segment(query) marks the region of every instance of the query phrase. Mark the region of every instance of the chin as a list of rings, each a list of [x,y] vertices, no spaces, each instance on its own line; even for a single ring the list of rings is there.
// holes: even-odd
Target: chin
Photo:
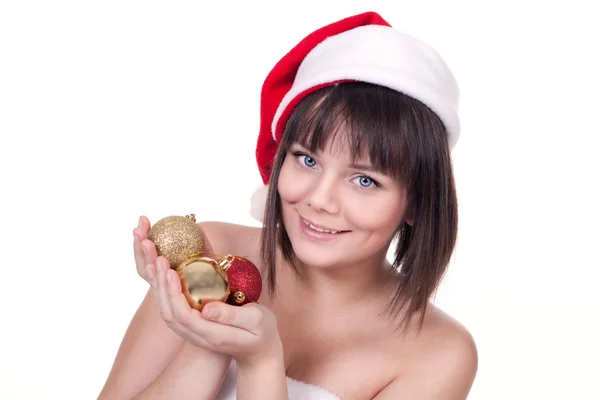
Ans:
[[[345,263],[345,261],[339,253],[331,251],[327,251],[327,249],[313,249],[301,244],[297,245],[292,240],[292,246],[297,259],[304,264],[311,267],[325,269],[334,268]]]

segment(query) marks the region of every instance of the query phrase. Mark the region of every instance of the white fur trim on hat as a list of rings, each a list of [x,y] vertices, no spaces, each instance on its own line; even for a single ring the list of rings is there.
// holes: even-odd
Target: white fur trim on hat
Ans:
[[[269,185],[262,185],[253,192],[251,198],[250,215],[258,221],[262,223],[264,220],[264,215],[267,197],[268,195]]]
[[[458,113],[459,91],[457,83],[452,73],[443,60],[433,48],[421,41],[403,32],[390,27],[377,25],[368,25],[359,27],[330,37],[317,45],[303,60],[298,70],[292,87],[282,100],[275,114],[271,127],[274,140],[276,140],[277,124],[285,109],[296,96],[318,85],[341,80],[354,80],[377,84],[402,92],[420,101],[432,109],[440,118],[445,125],[451,150],[457,142],[460,132],[460,123]]]

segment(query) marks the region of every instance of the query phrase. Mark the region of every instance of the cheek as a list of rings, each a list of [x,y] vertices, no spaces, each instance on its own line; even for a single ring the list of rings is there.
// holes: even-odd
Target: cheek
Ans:
[[[303,199],[310,184],[309,180],[309,174],[298,173],[296,165],[291,164],[296,161],[287,156],[281,168],[278,183],[278,190],[281,200],[285,203],[297,203]]]
[[[403,215],[404,207],[404,203],[402,199],[395,195],[391,194],[375,196],[369,198],[359,198],[354,201],[349,201],[346,211],[346,217],[353,225],[362,230],[374,232],[379,230],[386,235],[394,232],[398,226]]]

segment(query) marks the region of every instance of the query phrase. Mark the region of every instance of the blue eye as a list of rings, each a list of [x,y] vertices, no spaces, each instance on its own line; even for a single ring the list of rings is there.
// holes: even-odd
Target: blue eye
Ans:
[[[373,185],[378,186],[377,182],[371,178],[363,175],[364,176],[361,176],[357,177],[359,185],[364,188],[367,188],[373,186]]]
[[[311,168],[313,168],[316,164],[316,160],[313,158],[307,155],[299,153],[300,154],[294,154],[304,166]]]
[[[304,159],[304,163],[306,166],[313,167],[315,164],[316,166],[316,161],[311,157],[307,156],[306,155]]]
[[[361,186],[365,187],[369,187],[373,182],[369,177],[363,176],[361,177],[359,177],[359,182]]]

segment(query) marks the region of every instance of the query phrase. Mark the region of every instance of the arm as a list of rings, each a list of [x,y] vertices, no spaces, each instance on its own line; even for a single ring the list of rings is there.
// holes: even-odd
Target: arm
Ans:
[[[226,371],[231,360],[230,357],[185,343],[176,356],[158,378],[154,380],[150,386],[132,400],[176,399],[181,400],[207,400],[214,399],[221,387]]]
[[[238,363],[237,382],[237,386],[238,400],[287,400],[288,396],[286,374],[284,362],[283,350],[269,359],[255,365],[250,364]]]
[[[134,316],[125,334],[106,382],[97,400],[128,400],[148,386],[162,371],[182,347],[184,340],[168,328],[160,316],[152,290],[149,290]]]
[[[230,360],[228,356],[189,345],[169,328],[160,317],[152,291],[150,290],[142,302],[126,332],[107,380],[97,400],[120,400],[162,398],[161,393],[165,394],[165,382],[172,382],[176,378],[180,383],[171,386],[185,393],[216,393],[219,389]],[[183,395],[168,398],[184,399]],[[142,397],[135,397],[138,393]]]
[[[173,362],[184,344],[184,339],[169,328],[161,316],[153,290],[150,289],[137,310],[125,334],[106,382],[97,400],[129,400],[143,391]],[[208,246],[218,249],[227,247],[229,236],[221,223],[211,223],[206,226],[200,225],[205,231]],[[142,244],[139,240],[135,242],[136,262],[140,276],[145,277],[141,271],[148,262],[153,262],[156,258],[156,250],[147,240]],[[147,219],[141,218],[140,226],[134,230],[141,240],[145,239],[149,226]],[[213,364],[212,353],[207,363]],[[146,255],[142,255],[142,246],[146,251]],[[182,362],[181,358],[176,362]]]
[[[267,307],[254,303],[238,307],[218,302],[213,302],[206,305],[202,311],[202,318],[197,318],[193,313],[188,319],[188,325],[193,327],[195,331],[200,333],[209,346],[219,352],[231,355],[237,361],[237,400],[288,400],[288,395],[283,346],[278,330],[275,314]]]

